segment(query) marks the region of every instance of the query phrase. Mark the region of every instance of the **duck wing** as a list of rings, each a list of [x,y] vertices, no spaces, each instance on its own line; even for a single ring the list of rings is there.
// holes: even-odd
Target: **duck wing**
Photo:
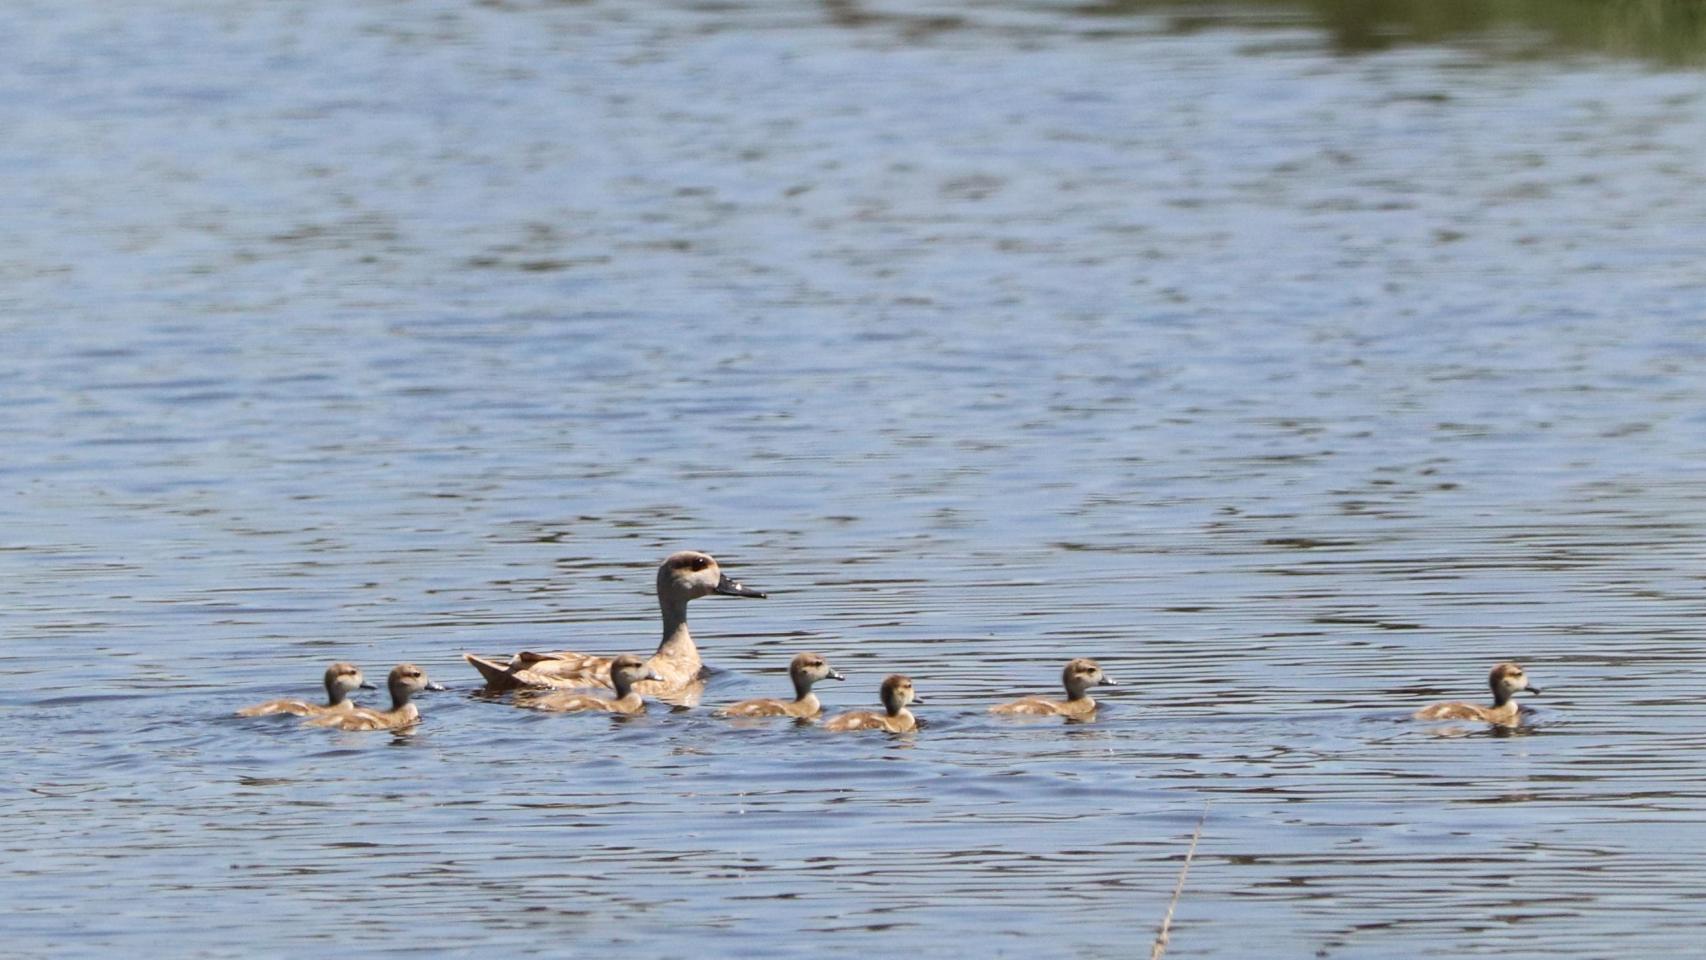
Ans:
[[[346,713],[329,713],[310,717],[306,722],[310,725],[350,731],[367,731],[388,729],[394,725],[389,718],[383,715],[364,710],[357,710]]]
[[[1485,712],[1479,706],[1462,702],[1451,702],[1432,705],[1416,712],[1413,718],[1423,720],[1486,720]]]
[[[315,705],[299,699],[277,699],[236,711],[238,716],[249,717],[267,716],[281,714],[288,714],[298,716],[305,716],[315,712]]]
[[[786,704],[776,699],[752,699],[731,704],[716,711],[715,715],[721,717],[777,717],[790,715]]]
[[[1053,716],[1062,712],[1054,702],[1040,697],[1028,697],[1000,704],[991,708],[992,713],[1014,716]]]
[[[608,687],[609,668],[612,658],[572,652],[539,653],[523,651],[511,656],[507,663],[465,652],[463,658],[480,673],[490,689],[498,691],[520,688],[571,688]]]

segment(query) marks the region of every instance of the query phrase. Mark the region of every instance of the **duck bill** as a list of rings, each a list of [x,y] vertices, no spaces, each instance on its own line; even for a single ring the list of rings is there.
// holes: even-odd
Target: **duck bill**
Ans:
[[[721,595],[754,598],[766,598],[767,595],[763,592],[747,587],[724,574],[720,578],[718,584],[714,587],[712,592]]]
[[[640,679],[644,680],[657,681],[661,682],[665,679],[654,670],[648,669],[644,675]]]
[[[358,689],[369,690],[376,690],[380,688],[373,682],[365,680],[358,685]]]
[[[440,683],[429,681],[425,686],[425,690],[435,692],[443,692],[448,689],[446,686]]]
[[[843,674],[835,670],[830,670],[827,676],[830,679],[839,681],[843,681],[847,678]]]
[[[927,700],[915,694],[908,703],[913,704],[925,704]]]
[[[1121,686],[1114,678],[1105,675],[1099,682],[1098,686]]]
[[[1532,695],[1537,696],[1541,695],[1541,691],[1539,687],[1529,686],[1525,688],[1526,692]]]

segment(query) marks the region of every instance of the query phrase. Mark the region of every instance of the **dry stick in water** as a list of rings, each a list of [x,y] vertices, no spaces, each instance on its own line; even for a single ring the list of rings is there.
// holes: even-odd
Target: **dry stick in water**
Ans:
[[[1160,926],[1157,938],[1154,942],[1150,960],[1161,960],[1169,942],[1171,922],[1184,887],[1189,870],[1205,823],[1209,805],[1205,802],[1205,807],[1194,832],[1169,905]]]

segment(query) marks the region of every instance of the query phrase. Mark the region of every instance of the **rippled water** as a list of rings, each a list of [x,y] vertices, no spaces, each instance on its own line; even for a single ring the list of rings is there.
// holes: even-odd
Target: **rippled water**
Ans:
[[[1706,826],[1702,533],[1706,530],[1706,276],[1706,84],[1701,75],[1575,54],[1506,59],[1498,42],[1404,47],[1351,57],[1306,8],[1216,8],[1206,24],[1147,6],[961,5],[190,3],[37,3],[0,9],[0,310],[4,523],[0,527],[0,814],[6,951],[26,956],[576,955],[1145,956],[1205,802],[1209,813],[1168,956],[1659,956],[1695,949]],[[884,673],[909,671],[928,702],[916,737],[837,737],[787,726],[732,727],[700,709],[627,720],[533,714],[479,697],[461,650],[646,651],[657,641],[650,570],[670,549],[707,548],[769,601],[698,600],[694,628],[716,673],[706,703],[780,692],[789,655],[814,648],[851,676],[823,692],[832,709],[870,705]],[[376,675],[409,658],[449,684],[410,736],[340,734],[229,715],[246,702],[314,691],[321,667],[340,657]],[[1521,736],[1449,735],[1404,718],[1430,698],[1480,698],[1492,662],[1518,657],[1547,692]],[[1048,690],[1073,655],[1094,655],[1123,682],[1092,725],[1001,723],[982,712],[997,697]]]

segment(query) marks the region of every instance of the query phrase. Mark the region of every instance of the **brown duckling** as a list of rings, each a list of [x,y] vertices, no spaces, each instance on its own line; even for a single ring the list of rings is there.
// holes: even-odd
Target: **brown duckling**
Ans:
[[[852,711],[838,715],[825,723],[825,729],[835,731],[880,730],[892,733],[912,732],[917,729],[917,720],[907,706],[911,703],[924,703],[916,696],[913,683],[909,677],[897,674],[888,676],[881,685],[880,694],[886,712],[867,711]]]
[[[691,600],[711,594],[759,598],[767,594],[744,586],[722,572],[716,560],[706,553],[686,551],[672,554],[658,567],[656,589],[663,622],[663,640],[647,663],[658,679],[647,681],[643,692],[652,695],[677,695],[699,683],[703,664],[687,626],[687,605]],[[522,687],[567,688],[613,687],[609,672],[611,658],[567,651],[536,653],[524,651],[514,655],[505,663],[467,653],[463,657],[482,674],[490,689],[498,691]]]
[[[1538,696],[1541,692],[1539,688],[1530,686],[1526,673],[1519,664],[1508,662],[1496,665],[1489,674],[1489,682],[1494,698],[1493,706],[1488,707],[1462,702],[1450,702],[1431,705],[1413,714],[1416,720],[1476,720],[1499,726],[1517,726],[1520,722],[1520,709],[1513,699],[1515,693],[1524,690]]]
[[[404,663],[393,668],[388,675],[388,687],[393,703],[391,710],[378,710],[367,708],[356,708],[346,712],[326,713],[307,719],[309,724],[350,731],[397,730],[413,725],[419,718],[418,710],[411,698],[425,690],[444,690],[443,686],[429,681],[424,671],[412,664]]]
[[[641,694],[635,687],[638,682],[657,679],[657,675],[639,656],[623,655],[613,659],[610,668],[615,697],[607,698],[594,694],[559,691],[524,693],[518,699],[518,704],[534,709],[556,712],[600,711],[633,715],[645,712],[646,706]]]
[[[796,695],[792,701],[764,698],[741,701],[718,710],[716,717],[775,717],[814,718],[822,713],[820,701],[812,689],[815,683],[824,679],[845,680],[844,675],[832,668],[819,654],[807,652],[796,655],[790,663],[789,672]]]
[[[323,679],[328,701],[324,704],[317,704],[294,698],[276,699],[237,711],[237,715],[247,717],[287,714],[298,716],[308,716],[331,712],[349,712],[357,707],[348,697],[355,689],[376,689],[375,685],[365,680],[361,671],[356,665],[346,662],[335,662],[326,669]]]
[[[1082,720],[1094,717],[1098,703],[1087,693],[1092,686],[1118,686],[1117,682],[1105,674],[1095,661],[1087,658],[1078,658],[1067,663],[1062,674],[1062,682],[1068,697],[1063,701],[1037,697],[1026,697],[994,706],[990,710],[997,714],[1015,716],[1060,716]]]

